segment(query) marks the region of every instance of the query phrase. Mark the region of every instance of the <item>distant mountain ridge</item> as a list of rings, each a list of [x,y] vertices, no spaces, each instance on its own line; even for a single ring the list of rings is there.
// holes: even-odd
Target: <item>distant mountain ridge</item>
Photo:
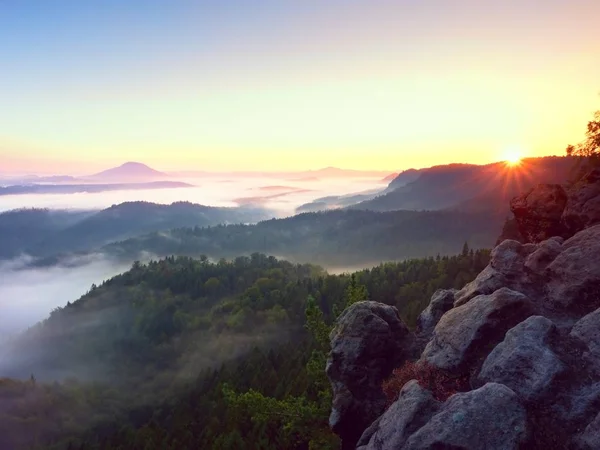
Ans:
[[[152,181],[154,182],[106,183],[64,184],[38,184],[12,185],[4,187],[0,187],[0,196],[11,195],[34,194],[62,194],[85,193],[96,193],[109,191],[126,190],[166,189],[194,187],[187,183],[172,181]]]

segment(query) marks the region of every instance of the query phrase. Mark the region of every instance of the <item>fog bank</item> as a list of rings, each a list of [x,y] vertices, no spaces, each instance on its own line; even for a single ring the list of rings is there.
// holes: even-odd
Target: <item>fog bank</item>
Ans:
[[[88,291],[92,283],[99,284],[104,280],[127,270],[130,265],[122,264],[116,264],[112,261],[98,257],[81,266],[75,267],[22,268],[26,258],[10,261],[0,264],[0,339],[23,330],[46,318],[54,308],[65,306],[67,302],[76,300]]]

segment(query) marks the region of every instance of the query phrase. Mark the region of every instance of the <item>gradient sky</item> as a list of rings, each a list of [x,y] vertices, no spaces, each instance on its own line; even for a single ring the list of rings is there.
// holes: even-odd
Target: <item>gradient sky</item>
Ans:
[[[0,171],[85,174],[130,160],[142,161],[162,170],[187,169],[210,170],[297,170],[330,166],[393,170],[452,162],[485,163],[502,159],[507,149],[516,146],[527,156],[563,154],[566,145],[580,140],[593,111],[600,108],[600,1],[596,0],[395,0],[216,0],[208,1],[160,0],[0,0]]]

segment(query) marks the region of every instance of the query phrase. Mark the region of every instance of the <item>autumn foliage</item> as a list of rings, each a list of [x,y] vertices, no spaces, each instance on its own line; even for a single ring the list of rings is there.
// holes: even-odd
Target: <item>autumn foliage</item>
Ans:
[[[394,370],[389,378],[382,385],[385,394],[390,404],[394,402],[398,397],[401,390],[407,382],[414,379],[424,388],[429,390],[437,400],[444,401],[457,392],[469,390],[469,386],[468,377],[464,376],[456,377],[450,375],[446,372],[425,362],[417,362],[407,361],[403,366]]]

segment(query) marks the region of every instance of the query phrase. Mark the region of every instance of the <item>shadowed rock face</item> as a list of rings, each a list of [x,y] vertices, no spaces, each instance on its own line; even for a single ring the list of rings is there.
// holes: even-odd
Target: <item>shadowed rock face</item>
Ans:
[[[381,385],[394,369],[410,358],[414,342],[414,337],[400,318],[396,308],[376,302],[365,301],[357,303],[345,310],[339,318],[331,335],[331,352],[328,359],[326,371],[332,384],[334,397],[329,426],[343,439],[344,448],[353,448],[363,432],[385,410],[386,400]]]
[[[479,449],[534,450],[571,449],[585,450],[600,449],[600,169],[567,190],[557,186],[541,186],[512,202],[516,218],[528,243],[505,239],[492,251],[490,263],[474,280],[459,291],[437,291],[419,318],[415,340],[401,325],[393,308],[371,302],[355,305],[342,315],[336,329],[331,335],[333,349],[328,368],[335,395],[331,421],[347,449],[357,447],[361,450]],[[380,385],[394,367],[399,367],[410,357],[412,344],[419,351],[424,348],[419,359],[444,376],[470,377],[469,392],[458,392],[442,403],[416,380],[406,382],[395,402],[385,411]],[[440,388],[434,383],[427,387],[435,391]]]
[[[545,289],[549,302],[555,307],[568,311],[588,313],[600,306],[600,225],[596,225],[578,233],[563,244],[560,252],[544,271],[544,275],[546,280]]]
[[[513,199],[510,206],[515,218],[519,236],[526,242],[540,242],[554,236],[559,236],[565,239],[584,229],[600,223],[600,170],[598,168],[590,171],[572,186],[566,189],[559,185],[542,184],[524,194]]]
[[[539,242],[547,239],[553,236],[561,236],[566,237],[568,232],[561,219],[564,210],[567,203],[567,194],[562,186],[554,184],[541,184],[528,192],[513,199],[509,205],[516,219],[519,232],[527,242]]]
[[[419,316],[417,320],[416,330],[418,338],[428,341],[435,327],[443,315],[452,308],[455,300],[455,293],[458,292],[454,289],[439,289],[434,293],[428,306]]]

